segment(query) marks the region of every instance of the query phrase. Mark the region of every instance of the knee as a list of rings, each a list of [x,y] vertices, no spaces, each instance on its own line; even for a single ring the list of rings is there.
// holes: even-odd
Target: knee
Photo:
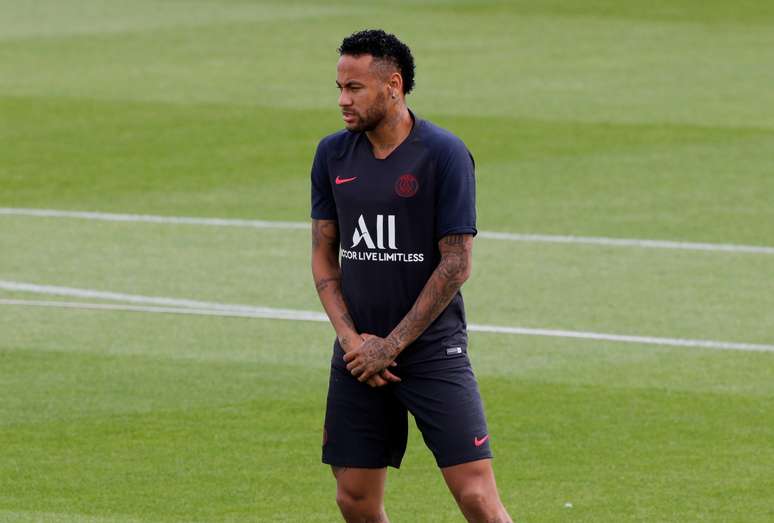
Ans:
[[[487,494],[483,489],[473,488],[468,488],[458,494],[458,502],[467,507],[476,507],[485,506],[487,502]]]
[[[361,506],[367,497],[346,491],[338,488],[336,496],[336,502],[342,512],[343,513],[348,514],[354,512]]]
[[[357,520],[374,521],[381,521],[382,509],[380,500],[369,498],[366,494],[341,489],[337,490],[336,500],[338,507],[347,520],[353,518]]]
[[[472,487],[465,489],[458,493],[457,500],[464,512],[470,514],[475,514],[483,518],[487,521],[500,515],[501,511],[501,505],[497,495],[487,491],[486,489],[477,487]]]

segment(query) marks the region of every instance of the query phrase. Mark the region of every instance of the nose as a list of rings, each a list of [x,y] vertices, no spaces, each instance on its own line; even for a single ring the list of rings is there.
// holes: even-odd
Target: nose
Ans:
[[[345,89],[341,89],[340,95],[338,99],[338,104],[341,108],[342,107],[350,106],[352,103],[351,97],[347,94]]]

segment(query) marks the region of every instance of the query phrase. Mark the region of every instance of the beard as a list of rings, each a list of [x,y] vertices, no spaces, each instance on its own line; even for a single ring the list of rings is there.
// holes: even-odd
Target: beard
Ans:
[[[345,126],[349,131],[356,132],[365,132],[374,130],[384,119],[387,114],[386,96],[382,93],[379,93],[374,103],[366,109],[365,114],[352,111],[350,113],[355,115],[357,119],[355,123]]]

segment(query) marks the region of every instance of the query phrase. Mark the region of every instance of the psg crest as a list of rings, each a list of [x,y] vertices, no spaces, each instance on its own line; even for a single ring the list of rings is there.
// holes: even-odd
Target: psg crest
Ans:
[[[395,191],[397,195],[406,198],[413,197],[417,192],[419,188],[419,184],[417,178],[411,174],[403,174],[397,179],[395,186]]]

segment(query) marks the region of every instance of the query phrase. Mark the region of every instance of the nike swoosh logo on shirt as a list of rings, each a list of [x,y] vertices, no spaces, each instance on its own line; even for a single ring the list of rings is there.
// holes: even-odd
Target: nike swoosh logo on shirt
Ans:
[[[476,437],[474,437],[474,446],[479,447],[485,443],[490,437],[487,433],[483,438],[479,439]]]
[[[335,180],[335,183],[338,185],[352,181],[356,179],[357,179],[357,177],[347,178],[341,178],[337,176]]]

